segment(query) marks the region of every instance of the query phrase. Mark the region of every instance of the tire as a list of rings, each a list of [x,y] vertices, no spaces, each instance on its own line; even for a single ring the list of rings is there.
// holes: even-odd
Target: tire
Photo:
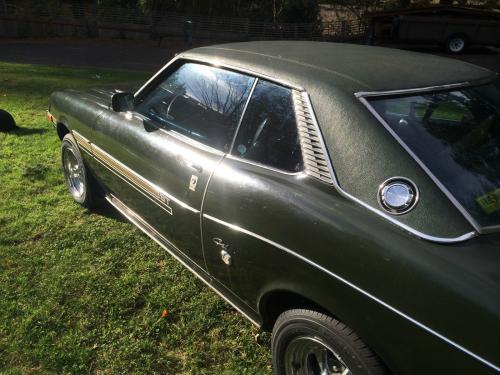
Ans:
[[[10,113],[2,109],[0,109],[0,131],[10,131],[16,129],[17,127],[14,119]]]
[[[457,35],[453,35],[449,38],[447,40],[445,44],[445,48],[448,53],[454,54],[458,54],[464,52],[467,47],[467,40],[465,36],[460,34],[455,34]]]
[[[333,375],[347,374],[352,375],[388,375],[389,372],[376,355],[357,335],[354,331],[342,323],[326,315],[315,311],[302,309],[297,309],[284,312],[278,318],[273,329],[272,339],[273,367],[277,375],[306,375],[327,373]],[[328,366],[329,372],[322,372],[325,367],[325,362]]]
[[[66,184],[70,193],[75,201],[86,208],[94,208],[99,200],[99,187],[92,177],[85,164],[74,137],[69,133],[63,137],[61,148],[61,162]]]

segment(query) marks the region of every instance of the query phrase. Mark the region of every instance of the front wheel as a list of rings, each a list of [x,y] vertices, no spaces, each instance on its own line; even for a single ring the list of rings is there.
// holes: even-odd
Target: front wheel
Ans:
[[[96,188],[95,183],[92,179],[85,166],[84,162],[74,138],[69,132],[63,138],[61,146],[61,155],[62,167],[68,189],[74,200],[78,203],[85,207],[90,208],[94,207],[96,200]]]
[[[352,330],[342,323],[326,315],[311,310],[298,309],[286,311],[279,316],[274,326],[272,340],[273,365],[277,375],[385,375],[390,374],[372,350],[368,348]]]

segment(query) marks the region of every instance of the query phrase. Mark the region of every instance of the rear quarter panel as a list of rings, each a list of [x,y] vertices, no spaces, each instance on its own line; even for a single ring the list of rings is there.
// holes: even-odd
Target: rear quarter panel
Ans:
[[[470,356],[418,325],[415,321],[445,336],[484,357],[498,362],[500,295],[498,271],[499,254],[494,245],[480,248],[475,241],[458,245],[440,245],[417,239],[338,194],[333,187],[306,176],[285,175],[226,158],[212,178],[205,199],[204,214],[236,226],[231,228],[204,217],[205,258],[209,264],[219,262],[217,249],[210,244],[210,238],[220,237],[229,244],[234,261],[229,268],[217,267],[220,279],[227,276],[227,284],[255,311],[260,311],[266,295],[278,291],[290,291],[305,296],[353,328],[390,366],[396,374],[438,374],[468,371],[477,374],[495,373]]]

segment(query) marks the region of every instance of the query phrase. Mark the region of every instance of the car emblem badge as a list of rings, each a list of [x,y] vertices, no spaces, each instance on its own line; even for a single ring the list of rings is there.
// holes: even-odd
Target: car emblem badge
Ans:
[[[190,190],[195,191],[196,189],[198,178],[196,175],[192,175],[190,180],[189,187]]]

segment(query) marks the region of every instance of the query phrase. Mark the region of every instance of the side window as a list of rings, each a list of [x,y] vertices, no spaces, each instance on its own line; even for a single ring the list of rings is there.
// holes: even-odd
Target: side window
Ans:
[[[235,141],[232,153],[235,156],[289,172],[297,172],[303,170],[303,164],[299,138],[293,105],[292,94],[290,90],[275,84],[260,80],[257,84],[251,98]]]
[[[206,65],[191,63],[186,63],[157,86],[136,106],[136,111],[152,121],[158,126],[178,132],[195,140],[225,152],[229,150],[236,128],[249,94],[254,78]]]

